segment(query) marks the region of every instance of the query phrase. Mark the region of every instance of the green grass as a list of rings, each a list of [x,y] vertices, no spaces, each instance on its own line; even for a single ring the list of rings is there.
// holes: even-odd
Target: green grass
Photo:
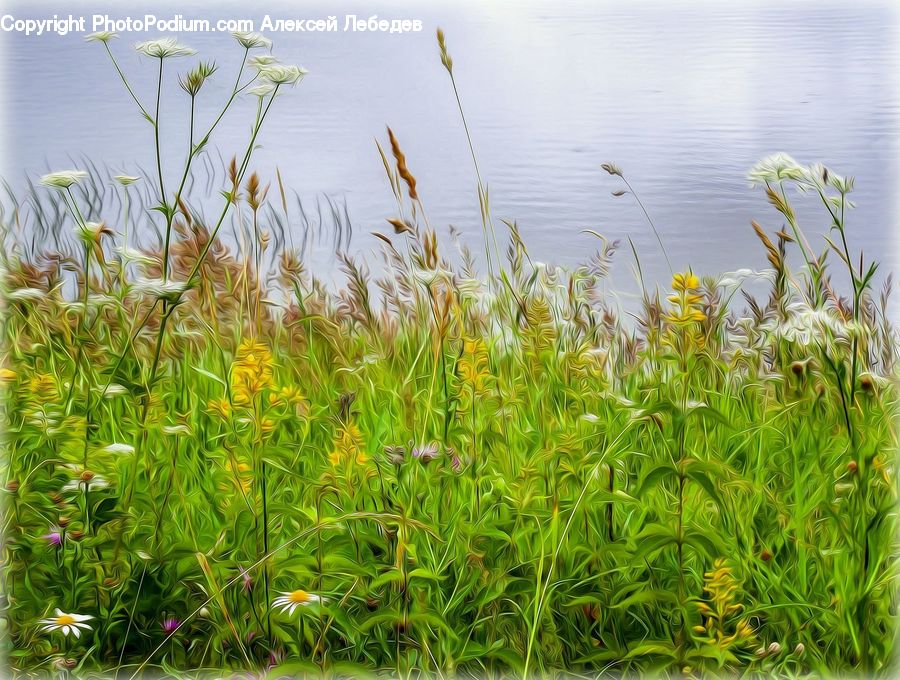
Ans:
[[[47,191],[75,228],[77,246],[27,248],[17,211],[5,218],[3,365],[5,637],[8,662],[14,673],[149,675],[249,670],[272,674],[438,676],[682,674],[689,676],[891,675],[896,631],[896,332],[887,315],[888,293],[872,291],[875,269],[848,245],[849,179],[778,156],[763,161],[751,173],[784,223],[756,229],[771,268],[760,274],[674,274],[669,293],[645,288],[634,318],[622,316],[605,292],[615,245],[605,242],[585,266],[566,269],[534,265],[514,224],[495,230],[486,188],[477,174],[488,273],[480,276],[467,249],[453,252],[430,225],[396,136],[382,157],[398,205],[376,277],[347,255],[341,258],[346,287],[335,291],[308,272],[297,254],[273,245],[264,207],[291,221],[280,177],[271,195],[248,170],[257,135],[279,91],[263,93],[248,146],[232,165],[218,222],[202,225],[179,187],[156,206],[166,245],[130,261],[127,223],[103,226],[85,221],[80,177],[50,177]],[[832,238],[812,245],[797,222],[786,191],[795,184],[821,204]],[[58,610],[88,618],[78,638],[41,624]],[[764,279],[767,293],[740,300],[741,278]],[[234,223],[241,238],[230,250],[218,239],[221,226]],[[284,592],[303,604],[287,612],[275,602]],[[850,282],[847,292],[834,289],[832,267]],[[268,79],[264,70],[245,85],[239,73],[234,92]],[[193,134],[183,174],[192,173]],[[441,36],[442,63],[454,74]]]

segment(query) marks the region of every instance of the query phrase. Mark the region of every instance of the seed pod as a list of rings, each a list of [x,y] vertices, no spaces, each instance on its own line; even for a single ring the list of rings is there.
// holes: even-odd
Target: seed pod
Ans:
[[[847,469],[850,474],[856,474],[858,470],[858,464],[856,461],[852,460],[847,464]]]

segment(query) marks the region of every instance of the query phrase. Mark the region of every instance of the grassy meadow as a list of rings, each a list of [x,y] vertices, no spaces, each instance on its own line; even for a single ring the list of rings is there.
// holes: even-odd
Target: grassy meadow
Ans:
[[[675,271],[661,286],[645,280],[636,249],[593,232],[574,235],[594,251],[581,266],[565,268],[533,262],[515,224],[496,219],[472,148],[483,239],[467,247],[454,231],[429,223],[413,170],[392,130],[378,146],[397,206],[379,235],[382,261],[366,263],[340,253],[341,285],[325,284],[275,232],[295,216],[280,177],[262,178],[253,171],[253,150],[265,140],[265,123],[302,95],[302,69],[275,61],[261,35],[235,35],[245,58],[235,79],[172,39],[138,44],[160,81],[180,77],[184,101],[161,102],[157,92],[137,92],[117,63],[115,35],[94,34],[98,52],[147,126],[158,164],[145,175],[105,177],[94,168],[50,173],[3,216],[2,425],[3,431],[3,644],[7,667],[18,676],[132,677],[169,675],[463,677],[653,675],[691,677],[891,676],[897,630],[896,481],[897,333],[887,310],[892,281],[853,246],[852,179],[775,154],[749,170],[763,217],[752,225],[768,268],[730,272]],[[235,158],[210,197],[218,212],[203,219],[186,189],[213,144]],[[215,129],[237,98],[255,98],[258,104],[247,140],[216,140]],[[189,107],[192,133],[180,158],[160,157],[160,121]],[[156,198],[148,213],[159,230],[159,247],[139,247],[128,205],[142,186]],[[643,292],[630,314],[618,308],[609,274],[613,260],[632,264]],[[195,105],[209,77],[235,83],[216,120],[194,121]],[[598,185],[643,208],[623,169],[598,162]],[[458,77],[442,33],[437,50],[455,92]],[[818,223],[801,226],[794,210],[796,202],[818,206]],[[96,188],[102,181],[117,200],[104,205]]]

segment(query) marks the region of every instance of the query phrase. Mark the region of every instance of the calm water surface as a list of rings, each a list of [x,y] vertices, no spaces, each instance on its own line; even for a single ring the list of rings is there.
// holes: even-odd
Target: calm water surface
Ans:
[[[249,4],[217,3],[215,10],[191,11],[187,6],[119,3],[113,11],[93,3],[44,3],[41,10],[22,3],[7,10],[21,17],[106,11],[117,17],[151,11],[163,16],[253,18],[323,17],[343,14],[422,19],[425,31],[407,35],[344,33],[271,34],[277,56],[308,68],[308,79],[277,104],[262,134],[253,166],[269,179],[278,165],[287,184],[308,202],[324,194],[345,200],[354,227],[353,250],[372,254],[378,242],[369,234],[397,212],[374,143],[390,124],[402,143],[433,226],[456,225],[475,251],[482,245],[473,168],[447,75],[441,67],[434,39],[435,27],[444,27],[483,175],[489,183],[495,217],[517,221],[535,259],[572,265],[585,259],[594,242],[580,231],[590,227],[612,238],[632,237],[652,277],[668,278],[656,241],[631,198],[610,196],[620,185],[599,167],[610,160],[622,167],[655,220],[675,266],[710,272],[765,265],[764,255],[748,224],[755,217],[772,231],[780,226],[777,214],[745,180],[747,171],[761,156],[784,150],[802,162],[821,161],[858,179],[851,224],[855,244],[897,270],[897,144],[900,125],[897,12],[891,4],[567,3],[547,1],[506,7],[481,1],[441,6],[268,3],[264,11],[248,10]],[[5,142],[1,174],[19,187],[24,175],[72,166],[69,158],[85,154],[122,172],[152,166],[151,129],[137,114],[99,45],[85,43],[80,35],[32,37],[2,33],[4,56],[2,79]],[[240,52],[229,35],[183,33],[180,38],[220,66],[203,95],[198,119],[208,122],[233,81]],[[171,139],[166,172],[173,185],[184,143],[187,100],[173,78],[195,59],[170,60],[162,130]],[[125,34],[113,45],[145,102],[152,100],[155,64],[134,54],[131,44],[157,35]],[[227,116],[213,142],[224,158],[241,152],[250,128],[251,98]],[[812,204],[803,213],[809,233],[823,233],[828,223]],[[624,248],[615,272],[618,281],[631,281]],[[325,245],[315,254],[316,268],[330,268]]]

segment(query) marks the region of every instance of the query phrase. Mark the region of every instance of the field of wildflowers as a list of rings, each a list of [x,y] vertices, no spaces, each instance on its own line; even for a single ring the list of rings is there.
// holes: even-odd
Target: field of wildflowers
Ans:
[[[97,168],[52,173],[4,213],[2,351],[4,654],[12,674],[125,677],[170,675],[463,677],[648,675],[727,676],[892,675],[896,632],[896,332],[887,310],[892,281],[852,246],[851,179],[779,154],[761,161],[748,176],[780,218],[753,225],[770,267],[729,273],[673,272],[668,291],[644,285],[637,251],[631,250],[643,298],[630,316],[609,301],[609,267],[623,248],[593,232],[580,235],[597,250],[582,267],[565,268],[533,262],[514,222],[496,224],[472,148],[483,229],[482,271],[458,237],[429,225],[412,170],[393,131],[379,148],[398,212],[388,217],[377,274],[347,254],[338,255],[347,284],[335,288],[316,277],[278,234],[292,216],[280,175],[266,182],[250,169],[259,133],[305,72],[274,60],[262,35],[236,34],[244,59],[221,113],[206,129],[193,122],[194,102],[217,67],[202,61],[179,78],[192,110],[191,133],[174,186],[162,170],[159,96],[148,106],[117,64],[112,33],[93,34],[150,131],[158,159],[155,175],[105,177]],[[246,144],[227,169],[219,213],[204,220],[185,190],[217,126],[237,97],[257,97],[258,107]],[[138,197],[148,187],[160,246],[137,248],[128,208]],[[191,50],[172,38],[137,45],[165,78]],[[809,241],[791,203],[818,202],[829,237]],[[639,201],[620,167],[604,164],[605,177]],[[452,58],[439,32],[440,58],[456,91]]]

